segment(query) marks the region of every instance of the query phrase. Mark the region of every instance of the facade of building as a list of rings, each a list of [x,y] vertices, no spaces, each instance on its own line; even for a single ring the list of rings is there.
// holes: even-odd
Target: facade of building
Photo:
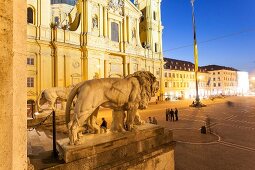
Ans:
[[[79,5],[73,6],[75,1],[69,0],[27,0],[27,48],[28,52],[27,63],[27,70],[28,74],[27,81],[27,89],[28,105],[33,105],[41,91],[49,87],[62,86],[68,86],[77,83],[81,81],[95,78],[118,77],[123,77],[136,71],[141,70],[146,70],[152,72],[158,79],[161,86],[162,86],[163,59],[162,48],[162,29],[160,9],[161,0],[140,0],[136,1],[135,5],[129,0],[96,0],[84,1],[78,0]],[[73,31],[69,31],[65,25],[69,22],[77,19],[77,13],[79,6],[82,12],[77,30]],[[53,22],[58,27],[50,27]],[[163,93],[162,88],[157,96]]]
[[[178,60],[174,59],[164,58],[165,62],[164,71],[164,81],[165,89],[164,98],[167,99],[171,100],[176,99],[185,99],[194,98],[196,94],[195,87],[195,82],[194,65],[193,63],[186,61]],[[209,74],[204,69],[200,68],[199,67],[198,78],[199,96],[201,97],[205,97],[209,95],[210,95],[210,87],[208,83],[209,79]]]
[[[249,91],[252,93],[250,94],[255,94],[255,73],[254,72],[250,74],[249,77]]]
[[[248,94],[250,89],[249,88],[249,76],[248,72],[241,71],[237,71],[237,94],[240,95],[244,95]]]
[[[207,66],[203,66],[202,68],[206,70],[210,75],[210,84],[211,94],[214,95],[236,95],[238,92],[238,83],[237,70],[233,68],[229,67],[214,65],[209,65]]]
[[[240,71],[233,68],[223,66],[213,65],[209,65],[207,66],[199,67],[198,78],[198,93],[200,98],[206,98],[211,96],[226,95],[246,95],[249,91],[249,77],[248,72]],[[167,58],[164,58],[165,63],[164,68],[164,81],[165,89],[164,98],[169,100],[178,99],[184,99],[195,98],[196,93],[195,88],[195,81],[194,64],[190,62],[186,61],[179,60]]]

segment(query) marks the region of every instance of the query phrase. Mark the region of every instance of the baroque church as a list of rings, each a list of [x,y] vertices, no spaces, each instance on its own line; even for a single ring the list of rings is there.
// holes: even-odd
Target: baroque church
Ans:
[[[162,80],[163,71],[162,32],[163,27],[161,21],[161,0],[135,0],[135,3],[128,0],[27,0],[27,76],[27,95],[28,113],[33,113],[34,109],[34,104],[41,91],[50,87],[63,87],[72,85],[84,80],[99,78],[116,77],[123,77],[136,71],[141,70],[151,71],[158,79],[160,86],[160,90],[155,98],[160,99],[164,92]]]

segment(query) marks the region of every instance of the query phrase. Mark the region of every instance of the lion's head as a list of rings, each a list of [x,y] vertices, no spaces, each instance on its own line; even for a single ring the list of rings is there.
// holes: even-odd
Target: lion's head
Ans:
[[[139,103],[139,109],[146,109],[148,105],[149,100],[150,102],[151,97],[155,96],[155,93],[159,90],[158,81],[157,83],[156,78],[151,72],[147,71],[138,71],[126,77],[136,77],[139,82],[139,83],[141,87],[141,93],[140,95],[141,99]]]

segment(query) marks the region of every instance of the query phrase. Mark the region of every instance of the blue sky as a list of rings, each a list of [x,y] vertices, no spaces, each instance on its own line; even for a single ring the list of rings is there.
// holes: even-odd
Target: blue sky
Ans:
[[[255,70],[255,0],[195,0],[195,11],[197,35],[199,60],[199,64],[200,66],[212,64],[222,65],[236,68],[237,69],[250,72]],[[164,56],[168,58],[172,58],[189,61],[193,62],[193,45],[192,17],[190,0],[162,0],[162,20],[164,28],[163,33],[163,46]],[[204,43],[199,43],[209,40],[215,39],[215,38],[218,40],[211,41]],[[225,36],[225,38],[216,38]],[[187,45],[189,47],[182,47]]]

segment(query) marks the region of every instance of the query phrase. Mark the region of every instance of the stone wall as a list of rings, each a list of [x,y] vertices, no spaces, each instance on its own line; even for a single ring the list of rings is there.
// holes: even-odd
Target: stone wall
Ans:
[[[0,169],[9,170],[15,169],[22,170],[27,168],[27,152],[26,119],[26,49],[26,0],[1,0],[0,5],[0,75],[1,79],[0,84],[0,135]]]

